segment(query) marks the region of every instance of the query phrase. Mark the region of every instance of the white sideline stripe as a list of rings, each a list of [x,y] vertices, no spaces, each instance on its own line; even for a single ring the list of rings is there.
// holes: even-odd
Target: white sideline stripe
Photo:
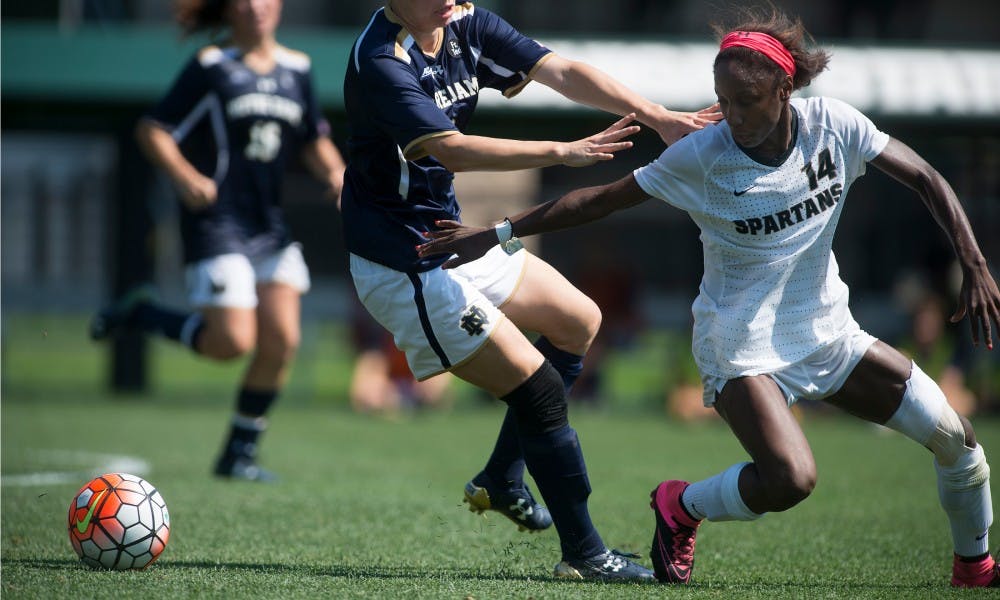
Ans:
[[[62,470],[38,471],[0,476],[0,483],[4,486],[25,487],[73,483],[78,482],[81,486],[91,478],[105,473],[120,472],[143,476],[152,470],[149,462],[138,457],[127,455],[94,453],[85,451],[51,450],[28,451],[30,457],[62,466],[69,465],[80,466],[78,470]]]

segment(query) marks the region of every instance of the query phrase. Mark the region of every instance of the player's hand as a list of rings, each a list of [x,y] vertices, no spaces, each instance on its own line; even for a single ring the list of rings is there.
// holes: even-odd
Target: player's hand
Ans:
[[[436,231],[425,232],[424,236],[432,241],[417,246],[417,253],[422,258],[442,254],[456,254],[441,266],[445,269],[454,268],[482,257],[487,251],[498,243],[497,234],[493,228],[475,227],[467,226],[452,220],[440,220],[435,223],[440,229]]]
[[[635,120],[635,114],[629,114],[619,120],[603,131],[578,141],[563,144],[562,164],[573,167],[589,166],[599,161],[604,161],[614,159],[614,153],[632,147],[632,142],[623,140],[639,131],[640,127],[636,125],[628,125]]]
[[[980,265],[965,270],[959,298],[959,304],[955,313],[951,316],[950,321],[955,323],[969,315],[973,345],[978,346],[980,342],[980,332],[987,348],[993,350],[993,325],[997,327],[996,331],[1000,337],[1000,291],[984,260]]]
[[[213,179],[197,174],[184,180],[177,182],[182,201],[186,207],[193,211],[199,211],[204,210],[215,204],[217,200],[218,192],[216,184]]]
[[[682,112],[672,111],[664,108],[659,113],[654,123],[646,123],[657,131],[663,141],[668,145],[673,144],[687,134],[717,123],[724,118],[717,103],[696,112]]]

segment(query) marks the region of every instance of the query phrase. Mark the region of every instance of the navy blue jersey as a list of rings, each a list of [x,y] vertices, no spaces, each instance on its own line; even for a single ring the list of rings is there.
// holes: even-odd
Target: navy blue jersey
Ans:
[[[458,2],[435,55],[425,55],[390,8],[378,9],[352,48],[344,84],[345,102],[350,129],[349,158],[342,197],[342,217],[348,251],[399,271],[420,272],[439,266],[447,257],[418,258],[414,246],[425,241],[420,233],[433,229],[435,219],[459,219],[460,213],[453,187],[453,174],[434,158],[423,151],[420,144],[430,138],[464,131],[476,106],[480,88],[494,88],[511,98],[530,81],[530,73],[550,51],[535,41],[524,36],[497,15],[467,2]]]
[[[192,58],[162,100],[147,116],[171,133],[187,159],[203,174],[213,178],[218,188],[218,201],[206,210],[192,211],[182,206],[181,228],[184,245],[184,260],[188,263],[227,253],[240,253],[253,257],[271,253],[287,245],[291,240],[280,204],[280,196],[287,157],[304,143],[329,133],[329,127],[322,117],[312,86],[310,61],[307,55],[280,47],[276,51],[276,64],[271,72],[262,75],[245,65],[240,49],[208,46]]]

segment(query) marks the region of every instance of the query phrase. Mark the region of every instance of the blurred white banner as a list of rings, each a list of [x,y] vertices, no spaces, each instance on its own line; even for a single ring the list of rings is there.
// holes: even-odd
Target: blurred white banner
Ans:
[[[895,48],[854,46],[829,46],[832,56],[830,68],[799,94],[838,97],[866,113],[894,116],[1000,117],[1000,50]],[[671,108],[686,110],[701,108],[715,102],[711,67],[718,48],[710,44],[684,43],[541,41],[562,56],[589,63],[610,73],[641,94]],[[526,87],[515,102],[506,102],[499,94],[482,94],[480,103],[484,108],[523,109],[574,109],[575,105],[544,86],[535,84]]]

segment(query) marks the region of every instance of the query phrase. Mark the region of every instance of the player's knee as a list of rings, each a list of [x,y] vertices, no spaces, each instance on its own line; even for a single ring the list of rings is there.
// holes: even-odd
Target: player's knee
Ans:
[[[511,392],[502,398],[513,410],[521,433],[527,435],[537,435],[554,431],[568,425],[567,403],[562,378],[549,362],[545,361],[537,371]]]
[[[800,461],[796,462],[790,462],[768,473],[761,473],[766,495],[769,502],[768,512],[778,512],[786,510],[798,504],[808,497],[816,486],[817,476],[815,465],[812,461]]]
[[[556,347],[566,349],[574,353],[583,354],[590,348],[600,329],[602,321],[602,314],[599,307],[590,298],[580,294],[579,300],[572,303],[572,307],[551,322],[549,327],[541,332]]]
[[[587,348],[591,345],[598,333],[602,324],[603,316],[599,306],[589,298],[587,298],[588,302],[582,312],[580,320],[580,330],[579,335],[585,340]]]
[[[948,404],[942,408],[940,416],[933,432],[925,445],[933,452],[938,463],[944,466],[951,466],[960,458],[976,447],[975,436],[969,421],[955,412]]]
[[[211,337],[204,346],[210,352],[212,357],[221,360],[228,360],[238,358],[246,355],[254,349],[256,341],[254,332],[245,330],[229,328],[213,331]]]
[[[948,403],[940,387],[913,362],[910,375],[899,407],[894,415],[886,422],[886,426],[900,432],[930,449],[941,466],[950,466],[976,446],[975,434],[969,421],[955,412]]]

